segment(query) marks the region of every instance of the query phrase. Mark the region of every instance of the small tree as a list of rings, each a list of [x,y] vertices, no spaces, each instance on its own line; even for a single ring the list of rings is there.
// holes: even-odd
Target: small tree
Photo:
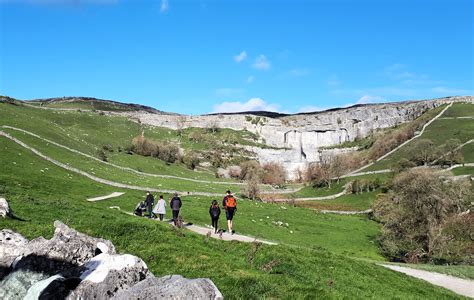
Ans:
[[[446,164],[451,166],[454,164],[463,162],[464,158],[460,150],[462,145],[460,140],[458,139],[449,139],[445,144],[441,146],[440,152],[444,153],[443,154],[443,155],[439,161],[441,164]]]
[[[286,171],[281,164],[275,162],[271,162],[263,165],[263,175],[262,182],[266,184],[276,185],[280,186],[284,184],[286,179]]]
[[[243,196],[250,199],[254,200],[258,198],[259,192],[258,180],[255,178],[253,178],[249,180],[248,179],[245,186],[242,191]]]
[[[429,163],[434,160],[438,156],[438,152],[436,146],[431,140],[427,139],[419,139],[421,140],[416,140],[410,148],[411,154],[411,160],[418,165],[425,165]]]
[[[260,165],[257,161],[253,160],[248,160],[250,161],[245,161],[240,164],[241,170],[241,179],[246,180],[254,179],[260,182],[263,175],[263,171]]]

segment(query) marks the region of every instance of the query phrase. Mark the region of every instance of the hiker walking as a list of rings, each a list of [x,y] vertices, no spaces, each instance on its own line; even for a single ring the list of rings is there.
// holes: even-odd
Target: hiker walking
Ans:
[[[163,221],[164,216],[166,213],[166,203],[164,199],[163,200],[163,195],[161,195],[160,194],[159,199],[153,211],[154,215],[158,214],[160,222],[161,221]]]
[[[223,206],[226,213],[227,224],[229,233],[232,234],[234,233],[233,228],[233,217],[237,209],[237,203],[235,197],[232,195],[230,190],[228,190],[226,195],[223,200]]]
[[[175,227],[176,226],[178,221],[179,212],[182,205],[182,202],[179,196],[178,197],[178,193],[174,193],[174,195],[170,202],[170,207],[172,210],[172,216]]]
[[[152,211],[154,203],[154,199],[153,195],[149,192],[147,192],[145,202],[146,207],[149,214],[149,216],[147,217],[152,218],[152,217],[156,218],[156,216]]]
[[[209,213],[211,217],[212,227],[214,228],[215,232],[216,234],[218,230],[218,222],[221,211],[221,210],[217,201],[218,200],[213,200],[209,209]]]

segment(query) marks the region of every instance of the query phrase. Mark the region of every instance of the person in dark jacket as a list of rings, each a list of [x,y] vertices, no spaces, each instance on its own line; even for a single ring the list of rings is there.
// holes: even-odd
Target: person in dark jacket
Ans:
[[[156,216],[153,212],[154,199],[153,195],[149,192],[147,192],[147,194],[145,202],[146,207],[149,214],[148,218],[156,218]]]
[[[174,193],[174,195],[170,202],[170,207],[172,211],[172,216],[175,227],[177,224],[178,218],[180,209],[182,205],[182,202],[180,198],[177,193]]]
[[[218,231],[218,222],[221,211],[221,210],[218,204],[217,200],[213,200],[210,207],[209,212],[209,213],[211,217],[212,226],[215,230],[215,233],[219,232]]]

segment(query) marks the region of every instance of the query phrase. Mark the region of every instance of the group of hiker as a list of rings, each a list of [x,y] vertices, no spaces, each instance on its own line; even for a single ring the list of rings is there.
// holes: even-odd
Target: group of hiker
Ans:
[[[167,205],[162,195],[159,196],[159,199],[155,206],[155,200],[153,195],[147,191],[145,201],[141,201],[136,207],[134,213],[138,216],[144,216],[147,212],[148,218],[152,218],[154,219],[159,218],[160,221],[163,221]],[[233,230],[233,218],[237,209],[237,202],[235,196],[228,190],[222,201],[222,206],[224,209],[226,216],[228,233],[232,234],[236,231]],[[215,234],[221,231],[218,224],[221,211],[221,209],[217,200],[212,200],[209,210],[209,214],[211,218],[211,223]],[[172,211],[172,220],[175,226],[180,225],[180,218],[179,213],[182,206],[182,201],[176,192],[170,200],[169,205]]]

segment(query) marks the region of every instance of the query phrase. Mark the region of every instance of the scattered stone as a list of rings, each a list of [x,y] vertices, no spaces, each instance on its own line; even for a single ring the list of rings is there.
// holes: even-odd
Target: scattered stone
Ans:
[[[12,215],[11,208],[10,210],[9,204],[5,198],[0,198],[0,217],[4,217],[3,218],[7,217],[11,217]]]

